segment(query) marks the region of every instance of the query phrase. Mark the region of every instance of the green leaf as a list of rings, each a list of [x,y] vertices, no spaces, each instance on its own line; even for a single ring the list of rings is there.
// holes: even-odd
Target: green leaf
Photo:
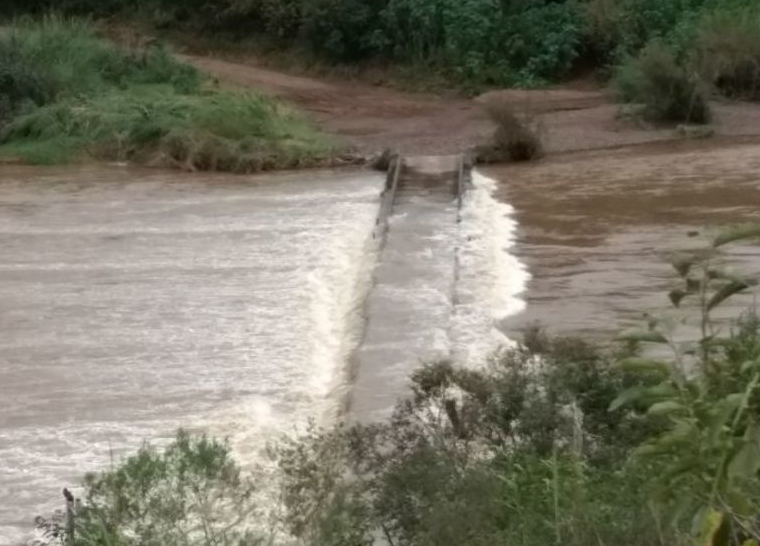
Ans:
[[[679,412],[685,411],[686,408],[678,402],[670,400],[672,401],[667,401],[659,402],[654,404],[648,409],[647,413],[650,415],[666,415]]]
[[[647,443],[638,447],[633,451],[632,456],[635,457],[645,457],[649,456],[658,455],[664,452],[663,448],[654,443]]]
[[[728,395],[723,399],[722,403],[728,407],[735,409],[739,408],[742,404],[745,397],[745,393],[733,393]]]
[[[710,507],[702,511],[695,522],[698,531],[697,542],[698,546],[714,546],[716,537],[724,521],[724,515]]]
[[[661,343],[667,343],[667,339],[663,335],[658,332],[651,330],[632,329],[622,332],[617,338],[622,341],[642,342]]]
[[[644,404],[650,404],[662,401],[677,394],[676,390],[668,383],[661,383],[654,386],[637,386],[629,388],[618,396],[609,407],[609,411],[614,411],[634,402],[640,402]]]
[[[760,426],[753,424],[747,428],[745,435],[745,442],[741,449],[734,455],[728,467],[728,478],[741,480],[746,479],[755,478],[760,470]]]
[[[752,360],[744,362],[741,367],[741,373],[745,373],[755,368],[760,367],[760,359],[755,359],[757,360]]]
[[[744,226],[739,226],[726,231],[718,236],[713,241],[712,246],[716,248],[733,242],[757,238],[760,238],[760,225],[746,225]]]
[[[669,375],[670,371],[670,365],[666,362],[638,357],[629,357],[618,362],[618,367],[625,371],[637,373],[654,373],[662,375]]]
[[[744,400],[744,393],[736,393],[729,395],[722,399],[709,410],[709,426],[707,430],[709,440],[714,443],[719,441],[721,437],[728,430],[728,424],[735,412],[742,404]]]
[[[674,425],[672,429],[662,434],[658,440],[659,445],[670,447],[685,442],[692,443],[698,430],[696,425],[693,420],[681,418],[672,418]]]
[[[746,279],[740,281],[738,280],[732,281],[725,285],[714,294],[708,303],[707,308],[708,311],[713,309],[732,296],[758,284],[758,281],[753,279]]]
[[[608,411],[615,411],[623,407],[641,399],[647,389],[646,387],[636,386],[638,387],[632,387],[626,390],[617,397],[611,404]]]

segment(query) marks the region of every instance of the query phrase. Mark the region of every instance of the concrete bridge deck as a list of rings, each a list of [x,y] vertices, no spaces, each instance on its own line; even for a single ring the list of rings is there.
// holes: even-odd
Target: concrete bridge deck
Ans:
[[[366,304],[367,320],[363,340],[354,357],[354,378],[350,407],[352,417],[361,422],[370,422],[387,416],[398,397],[406,391],[410,374],[422,363],[448,357],[449,344],[447,339],[457,272],[457,242],[458,220],[461,197],[466,188],[469,172],[462,156],[399,158],[391,164],[383,205],[378,222],[378,235],[382,238],[379,263],[374,274],[374,284]]]

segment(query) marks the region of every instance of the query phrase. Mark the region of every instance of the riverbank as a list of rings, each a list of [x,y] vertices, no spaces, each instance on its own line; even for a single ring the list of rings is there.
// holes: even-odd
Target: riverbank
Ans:
[[[360,81],[347,81],[288,74],[261,67],[254,58],[181,54],[180,58],[222,82],[235,87],[254,88],[280,100],[286,101],[309,113],[322,127],[349,143],[356,149],[369,154],[389,147],[414,155],[459,153],[490,139],[496,127],[483,107],[487,104],[507,106],[535,120],[547,154],[578,152],[684,139],[689,138],[672,125],[659,125],[620,115],[620,107],[609,93],[593,82],[582,80],[547,89],[492,91],[471,99],[424,93],[411,93],[367,84]],[[760,103],[722,100],[713,102],[714,118],[711,128],[714,137],[760,137]]]
[[[0,95],[0,161],[39,164],[58,164],[91,160],[125,162],[190,170],[217,170],[246,173],[272,169],[330,165],[338,143],[320,131],[303,116],[276,100],[251,90],[224,90],[193,67],[174,58],[168,50],[155,44],[133,49],[117,46],[97,36],[95,28],[87,22],[50,17],[34,22],[20,23],[6,29],[0,37],[0,62],[5,74]]]
[[[494,90],[473,99],[448,95],[406,92],[353,80],[288,74],[264,67],[260,58],[252,54],[190,47],[174,55],[138,28],[111,21],[91,25],[52,19],[7,30],[1,42],[7,66],[23,65],[25,69],[15,76],[15,96],[0,121],[0,162],[50,164],[85,161],[112,161],[181,169],[247,172],[276,169],[356,164],[388,147],[409,154],[459,153],[490,140],[495,128],[483,105],[498,105],[520,113],[537,127],[547,155],[602,149],[691,138],[676,126],[651,124],[636,116],[623,116],[612,95],[588,78],[541,90]],[[760,104],[725,100],[712,102],[713,121],[706,133],[719,137],[760,138]],[[25,55],[44,60],[45,64],[22,62]],[[56,44],[57,51],[44,51],[45,44]],[[190,43],[189,34],[176,43]]]

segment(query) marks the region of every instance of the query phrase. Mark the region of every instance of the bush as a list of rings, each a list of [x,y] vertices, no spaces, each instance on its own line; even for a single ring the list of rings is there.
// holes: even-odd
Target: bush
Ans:
[[[85,21],[64,19],[50,16],[35,22],[23,22],[14,26],[0,37],[0,54],[5,50],[10,50],[18,61],[24,63],[28,68],[44,74],[56,96],[92,95],[114,86],[122,87],[135,83],[171,84],[180,92],[197,92],[200,86],[200,75],[191,67],[175,61],[166,49],[159,47],[152,47],[147,50],[122,50],[96,36],[94,27]]]
[[[175,441],[161,451],[146,445],[111,471],[88,475],[84,481],[84,497],[75,514],[74,538],[68,537],[61,542],[70,546],[92,546],[110,544],[129,546],[161,545],[166,546],[212,546],[220,544],[234,544],[238,546],[263,545],[263,540],[247,529],[256,522],[258,515],[254,501],[254,486],[241,475],[241,470],[231,458],[229,447],[224,443],[204,437],[194,437],[180,430]],[[61,534],[61,527],[42,521],[38,524],[46,530]]]
[[[580,54],[583,23],[577,2],[569,1],[562,3],[549,3],[508,12],[503,20],[498,23],[501,36],[498,52],[506,59],[510,74],[507,82],[519,86],[532,86],[541,85],[567,75]]]
[[[649,428],[646,421],[626,412],[608,412],[609,405],[630,380],[611,365],[613,358],[594,346],[577,340],[551,340],[535,335],[532,350],[541,350],[541,358],[526,347],[499,355],[485,370],[462,370],[446,362],[426,366],[413,375],[411,397],[400,402],[390,423],[367,427],[340,427],[328,432],[311,431],[306,437],[286,443],[279,451],[288,528],[306,544],[372,544],[375,532],[382,532],[391,544],[430,546],[437,544],[487,545],[492,544],[540,545],[556,542],[581,546],[603,537],[611,543],[647,544],[656,539],[643,501],[638,473],[614,471]]]
[[[484,163],[490,163],[502,161],[527,161],[539,158],[543,155],[543,146],[540,138],[538,125],[528,112],[519,115],[510,105],[503,103],[489,103],[486,107],[487,112],[497,126],[491,141],[477,149],[477,160]]]
[[[386,0],[310,0],[302,6],[303,22],[301,28],[302,34],[313,50],[330,58],[343,61],[356,61],[364,59],[375,53],[381,44],[379,38],[381,32],[377,26],[379,14]]]
[[[646,47],[638,57],[628,59],[618,69],[613,82],[623,102],[633,102],[643,104],[645,117],[651,120],[667,122],[710,123],[711,113],[708,101],[708,93],[704,84],[699,77],[688,72],[669,48],[660,42],[653,42]]]
[[[24,56],[18,43],[14,40],[0,41],[0,128],[22,105],[39,106],[49,103],[55,96],[57,92],[57,87],[47,71],[41,69],[25,61]]]
[[[760,7],[731,10],[717,10],[707,13],[696,28],[692,49],[700,73],[719,90],[726,95],[751,99],[760,99]]]
[[[712,315],[726,302],[758,285],[757,275],[730,274],[722,270],[724,247],[732,243],[760,240],[760,225],[738,226],[720,234],[705,248],[676,258],[672,264],[679,276],[679,285],[669,293],[673,306],[679,310],[686,300],[693,300],[700,310],[697,316],[686,310],[681,317],[671,316],[666,320],[651,319],[645,328],[628,332],[622,337],[630,342],[667,348],[671,356],[662,358],[638,358],[621,361],[621,366],[636,371],[643,379],[642,384],[624,391],[611,406],[611,411],[633,405],[661,418],[664,428],[650,434],[634,454],[637,461],[651,464],[653,469],[649,481],[653,508],[682,535],[691,536],[695,543],[729,546],[756,545],[760,540],[760,392],[760,321],[754,311],[735,320],[727,335]],[[677,321],[682,324],[695,323],[700,333],[697,339],[676,340],[672,326]]]

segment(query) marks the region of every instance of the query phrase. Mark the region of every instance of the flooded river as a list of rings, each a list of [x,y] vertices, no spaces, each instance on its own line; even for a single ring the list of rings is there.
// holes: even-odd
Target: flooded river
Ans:
[[[136,448],[145,438],[160,442],[182,426],[230,437],[241,462],[255,460],[265,440],[303,425],[310,418],[332,420],[351,389],[349,362],[369,318],[363,314],[380,254],[373,236],[383,178],[367,172],[328,172],[249,177],[193,175],[116,168],[40,169],[0,167],[0,498],[0,544],[14,544],[29,532],[31,518],[59,506],[60,488]],[[501,326],[512,336],[527,323],[541,320],[551,331],[605,336],[645,312],[666,308],[664,292],[674,279],[666,260],[675,249],[699,246],[692,232],[709,233],[708,227],[760,219],[760,147],[752,144],[729,147],[683,144],[552,158],[535,165],[487,169],[466,201],[459,229],[436,225],[457,215],[446,207],[434,213],[420,200],[390,219],[404,245],[413,245],[427,269],[419,275],[421,290],[389,285],[418,315],[414,331],[398,323],[406,347],[429,345],[447,331],[446,353],[475,359],[490,348],[493,318],[512,314]],[[760,246],[740,245],[731,253],[731,265],[760,271]],[[454,248],[458,253],[459,271],[447,269]],[[406,213],[414,208],[430,212],[413,218]],[[402,261],[391,247],[387,256]]]
[[[59,505],[61,486],[77,483],[85,471],[101,468],[147,439],[159,440],[173,434],[179,425],[230,437],[241,461],[254,459],[273,431],[288,431],[310,419],[335,414],[347,371],[341,368],[361,332],[360,311],[373,263],[371,234],[377,212],[382,177],[366,173],[314,173],[251,178],[195,176],[116,169],[34,170],[0,170],[0,498],[0,544],[10,544],[28,530],[33,516]]]
[[[500,181],[499,197],[515,207],[519,233],[516,248],[517,257],[527,266],[532,278],[526,291],[527,308],[504,325],[513,333],[529,323],[539,322],[555,333],[590,335],[602,340],[632,324],[640,324],[644,313],[662,313],[670,309],[666,293],[674,287],[675,275],[669,261],[677,251],[703,248],[709,238],[726,226],[760,221],[760,145],[685,141],[555,157],[537,164],[489,169],[488,174]],[[727,252],[728,266],[739,272],[760,273],[760,244],[735,245]],[[753,295],[746,295],[721,312],[735,317],[740,308],[753,305]]]

